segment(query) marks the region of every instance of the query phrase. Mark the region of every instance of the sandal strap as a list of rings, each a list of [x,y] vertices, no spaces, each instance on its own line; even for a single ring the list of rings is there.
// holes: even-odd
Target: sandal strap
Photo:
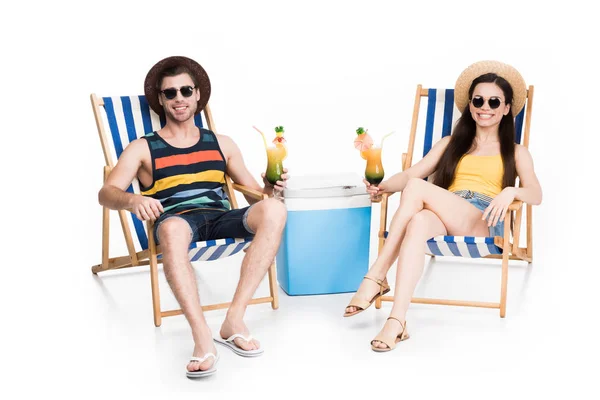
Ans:
[[[391,350],[392,350],[396,347],[395,338],[394,339],[392,342],[388,342],[387,338],[381,335],[377,335],[371,342],[371,346],[374,346],[374,342],[380,342],[384,344]]]
[[[197,362],[201,363],[208,359],[212,357],[212,358],[216,360],[216,358],[215,354],[208,352],[210,353],[206,353],[203,357],[190,357],[190,362]]]
[[[407,326],[406,320],[403,324],[398,318],[391,316],[386,319],[388,320],[392,319],[398,321],[402,329],[401,333],[398,336],[401,338],[403,338],[405,334],[406,328],[406,324]]]
[[[356,307],[365,310],[371,303],[370,301],[361,297],[357,295],[354,295],[351,300],[347,307]]]
[[[387,284],[387,280],[385,277],[383,280],[375,278],[370,277],[365,275],[363,279],[367,279],[372,281],[376,283],[380,286],[380,295],[383,295],[383,291],[389,289],[389,285]]]

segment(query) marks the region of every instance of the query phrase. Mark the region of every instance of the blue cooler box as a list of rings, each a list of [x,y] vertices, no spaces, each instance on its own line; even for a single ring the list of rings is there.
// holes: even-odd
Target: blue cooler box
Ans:
[[[295,176],[288,181],[288,186],[283,192],[288,213],[286,225],[276,259],[279,284],[288,295],[306,295],[356,292],[369,266],[369,253],[371,214],[371,202],[361,178],[353,173],[333,176]]]

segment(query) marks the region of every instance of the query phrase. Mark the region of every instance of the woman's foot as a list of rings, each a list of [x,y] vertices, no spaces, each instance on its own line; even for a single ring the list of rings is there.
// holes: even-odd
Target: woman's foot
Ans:
[[[354,296],[345,310],[344,317],[347,317],[358,314],[366,309],[380,296],[390,291],[389,286],[384,276],[383,280],[376,277],[369,276],[365,276]]]
[[[389,351],[395,348],[397,343],[409,338],[408,332],[406,330],[406,320],[402,321],[394,317],[389,317],[378,335],[371,342],[371,346],[374,351],[382,352]]]

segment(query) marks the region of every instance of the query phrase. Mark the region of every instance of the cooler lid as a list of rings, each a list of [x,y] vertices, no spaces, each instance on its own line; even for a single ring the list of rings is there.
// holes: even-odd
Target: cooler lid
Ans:
[[[319,174],[299,176],[294,175],[287,181],[287,185],[283,192],[284,198],[304,198],[327,197],[343,197],[367,194],[366,187],[361,177],[354,173],[339,173],[337,174]]]

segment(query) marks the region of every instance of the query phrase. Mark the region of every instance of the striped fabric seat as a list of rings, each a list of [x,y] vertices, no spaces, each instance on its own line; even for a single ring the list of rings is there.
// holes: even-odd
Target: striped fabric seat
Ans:
[[[441,235],[431,238],[426,242],[425,253],[436,256],[453,256],[471,258],[478,258],[485,257],[491,254],[502,254],[502,248],[496,246],[493,237],[450,236]],[[387,238],[389,232],[385,231],[383,236]]]
[[[454,89],[428,89],[425,128],[423,147],[423,158],[439,140],[451,134],[453,126],[461,115],[454,102]],[[471,258],[485,257],[491,254],[502,254],[502,249],[494,244],[494,237],[437,236],[427,241],[426,250],[427,254],[438,256],[455,256]],[[515,143],[521,144],[522,133],[525,110],[525,106],[515,119]]]
[[[151,110],[145,96],[103,97],[106,114],[106,123],[109,127],[111,140],[107,144],[111,151],[113,165],[115,165],[118,158],[129,143],[147,133],[161,129],[167,121]],[[246,248],[250,245],[252,238],[234,238],[198,242],[190,244],[189,257],[191,261],[210,261],[230,256]],[[137,251],[148,249],[148,238],[143,222],[130,212],[133,228],[134,243]],[[131,193],[141,194],[137,178],[127,190]],[[194,117],[197,127],[204,127],[202,116],[202,112]]]
[[[453,236],[437,236],[427,241],[426,252],[432,255],[439,256],[457,256],[471,258],[476,258],[485,257],[491,254],[502,254],[502,249],[494,244],[494,237],[488,237]]]

